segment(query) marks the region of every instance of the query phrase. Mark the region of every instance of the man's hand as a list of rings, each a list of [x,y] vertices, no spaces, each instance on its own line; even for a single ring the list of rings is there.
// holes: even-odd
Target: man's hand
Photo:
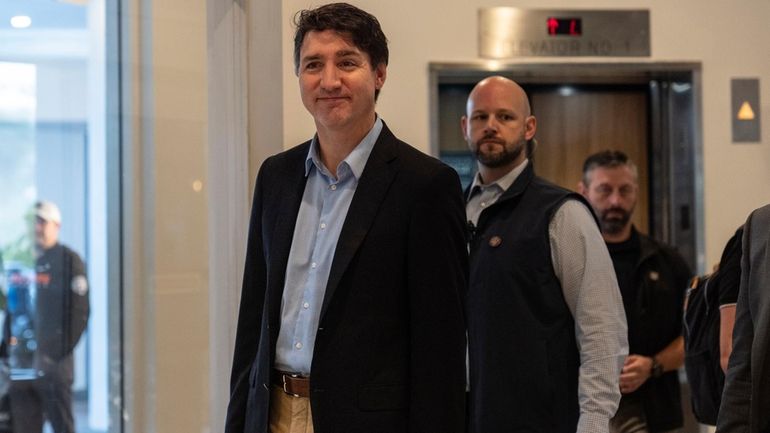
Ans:
[[[652,358],[633,354],[626,357],[620,377],[619,384],[621,393],[626,394],[633,392],[641,386],[651,375],[653,360]]]

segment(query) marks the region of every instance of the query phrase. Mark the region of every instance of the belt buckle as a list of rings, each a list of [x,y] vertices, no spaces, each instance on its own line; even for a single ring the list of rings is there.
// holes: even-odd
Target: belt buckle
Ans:
[[[281,377],[282,387],[283,391],[288,395],[290,395],[296,398],[300,397],[300,395],[298,394],[292,393],[288,391],[287,386],[287,382],[286,377],[288,376],[292,378],[296,378],[300,376],[297,374],[289,374],[281,373]]]

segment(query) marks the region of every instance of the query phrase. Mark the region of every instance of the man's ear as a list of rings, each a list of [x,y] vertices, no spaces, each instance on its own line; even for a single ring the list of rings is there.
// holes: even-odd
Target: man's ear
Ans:
[[[577,192],[585,197],[587,196],[588,190],[588,189],[582,180],[578,182],[577,187]]]
[[[460,120],[461,132],[462,130],[463,138],[466,139],[467,139],[467,126],[466,122],[467,120],[467,116],[465,115],[463,115]]]
[[[380,63],[375,69],[375,88],[379,90],[383,88],[387,75],[387,67],[385,63]]]
[[[535,116],[529,115],[525,120],[525,140],[531,140],[535,135],[537,127],[537,122]]]

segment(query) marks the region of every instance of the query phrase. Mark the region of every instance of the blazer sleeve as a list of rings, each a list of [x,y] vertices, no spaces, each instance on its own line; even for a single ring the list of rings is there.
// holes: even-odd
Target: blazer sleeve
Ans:
[[[752,229],[751,225],[753,214],[746,222],[743,237],[743,252],[741,260],[741,274],[735,322],[733,333],[733,347],[729,361],[717,423],[717,433],[748,433],[751,397],[751,356],[754,337],[754,326],[750,304],[751,250],[750,242]]]
[[[435,176],[420,191],[409,228],[408,276],[410,307],[411,356],[410,363],[410,404],[409,431],[415,433],[432,431],[448,433],[465,432],[465,341],[464,299],[467,281],[467,249],[465,241],[465,209],[459,179],[453,169],[442,165]]]
[[[250,384],[249,379],[251,368],[255,358],[259,342],[264,300],[266,288],[266,263],[263,248],[262,223],[263,196],[264,184],[269,163],[269,158],[263,164],[259,172],[255,187],[250,218],[244,271],[230,383],[230,398],[226,416],[225,433],[244,433],[245,416]]]

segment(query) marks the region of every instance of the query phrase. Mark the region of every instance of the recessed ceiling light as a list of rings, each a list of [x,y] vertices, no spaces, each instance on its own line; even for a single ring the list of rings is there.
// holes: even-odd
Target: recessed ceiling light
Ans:
[[[30,17],[23,15],[18,15],[20,16],[15,16],[11,18],[10,22],[12,27],[20,29],[27,28],[31,25],[32,21]]]

